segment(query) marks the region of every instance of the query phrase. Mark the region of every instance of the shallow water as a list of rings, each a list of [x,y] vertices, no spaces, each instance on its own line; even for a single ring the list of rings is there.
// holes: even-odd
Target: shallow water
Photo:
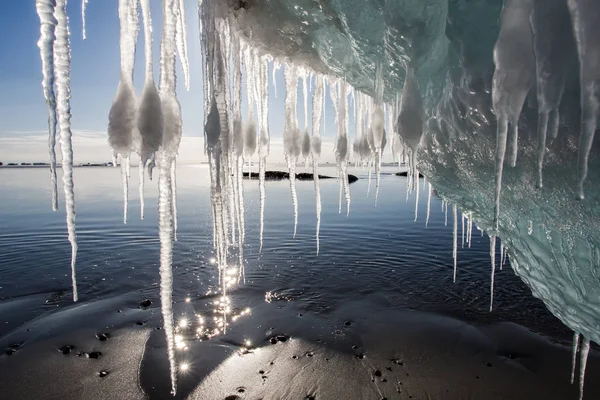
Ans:
[[[460,213],[458,227],[458,282],[452,283],[452,214],[450,209],[446,227],[440,199],[432,195],[430,223],[426,229],[427,187],[421,180],[419,200],[418,220],[414,223],[415,193],[406,194],[406,178],[394,176],[395,168],[386,168],[382,176],[379,200],[375,206],[375,179],[367,196],[368,171],[359,169],[348,171],[360,177],[359,181],[351,185],[352,200],[349,218],[338,212],[338,181],[321,180],[323,206],[320,254],[316,254],[315,228],[316,224],[313,182],[298,182],[299,210],[298,235],[293,239],[293,215],[288,181],[267,182],[264,245],[261,254],[258,247],[259,228],[258,181],[245,181],[246,215],[246,284],[241,284],[231,293],[233,310],[241,310],[266,300],[287,302],[292,300],[298,309],[324,316],[349,302],[369,301],[387,309],[428,311],[472,322],[513,321],[561,342],[570,340],[570,333],[531,293],[528,287],[512,272],[508,262],[503,270],[496,269],[494,311],[489,314],[490,278],[489,239],[474,228],[472,247],[461,248]],[[77,272],[80,303],[129,295],[157,300],[159,249],[157,226],[157,191],[155,182],[146,181],[146,219],[140,220],[136,170],[132,169],[128,224],[122,224],[122,190],[119,170],[110,168],[76,168],[75,172],[78,242]],[[30,297],[45,298],[45,302],[25,303],[19,316],[1,314],[0,336],[12,331],[24,322],[70,305],[70,248],[66,235],[63,210],[51,212],[48,172],[44,169],[0,169],[0,179],[3,193],[0,210],[0,304]],[[212,230],[208,171],[206,166],[180,166],[178,170],[179,239],[174,246],[174,302],[181,303],[185,298],[200,299],[218,288],[216,269],[209,263],[212,256]],[[324,167],[320,173],[335,175],[335,168]]]

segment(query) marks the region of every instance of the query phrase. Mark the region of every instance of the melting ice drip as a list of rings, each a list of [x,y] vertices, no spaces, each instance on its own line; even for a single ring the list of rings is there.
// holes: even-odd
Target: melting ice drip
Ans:
[[[296,232],[298,209],[294,178],[298,158],[312,156],[315,185],[317,223],[316,236],[318,253],[321,205],[318,177],[318,161],[321,154],[321,120],[325,113],[325,91],[329,88],[338,128],[335,151],[340,177],[340,212],[342,189],[346,199],[346,214],[350,209],[350,193],[347,179],[349,100],[352,96],[355,122],[354,161],[376,171],[377,200],[381,159],[386,142],[385,125],[392,136],[392,154],[399,163],[409,155],[409,190],[416,190],[415,219],[418,213],[419,174],[417,156],[425,129],[436,130],[432,123],[439,114],[424,124],[426,116],[418,80],[418,62],[402,60],[405,76],[401,93],[384,93],[383,68],[376,68],[375,97],[367,95],[373,88],[359,90],[330,75],[331,71],[316,63],[315,70],[286,59],[273,59],[257,41],[240,28],[241,18],[229,2],[199,0],[204,86],[205,142],[210,168],[214,245],[222,293],[220,329],[226,330],[229,311],[227,290],[243,277],[245,227],[244,208],[243,164],[254,156],[258,145],[260,198],[260,242],[262,247],[264,226],[266,161],[269,153],[268,100],[268,62],[273,64],[273,75],[284,64],[286,82],[284,148],[289,170]],[[494,232],[498,230],[504,159],[508,145],[508,165],[515,166],[518,150],[518,122],[527,94],[536,82],[538,107],[538,138],[536,184],[540,189],[543,185],[542,173],[547,140],[557,138],[559,122],[559,107],[564,90],[567,70],[563,49],[573,48],[578,54],[581,102],[581,133],[579,137],[577,163],[577,197],[583,200],[589,155],[597,123],[598,105],[600,5],[587,0],[505,0],[501,18],[501,27],[494,50],[495,73],[492,82],[493,107],[498,120],[495,151]],[[161,251],[161,302],[168,348],[173,394],[176,390],[175,333],[172,304],[172,248],[177,229],[176,188],[176,157],[181,135],[181,112],[175,89],[175,56],[179,55],[184,73],[185,88],[190,88],[184,0],[163,0],[163,28],[161,44],[159,91],[154,82],[152,63],[152,36],[149,0],[119,0],[121,76],[109,117],[109,142],[115,154],[121,157],[124,192],[124,219],[126,223],[130,156],[136,152],[140,158],[140,194],[143,203],[144,168],[152,178],[152,167],[159,168],[159,220]],[[44,94],[48,107],[53,210],[57,208],[55,140],[59,127],[68,231],[72,249],[73,297],[77,300],[75,261],[77,251],[72,166],[69,85],[70,50],[65,0],[35,0],[41,24],[39,45],[42,61]],[[139,99],[133,87],[134,56],[139,28],[138,8],[141,4],[144,26],[146,63],[144,88]],[[456,203],[452,206],[454,275],[456,280],[458,242],[458,212]],[[473,213],[467,210],[462,216],[462,247],[472,239]],[[301,135],[296,111],[299,77],[302,81],[305,132]],[[580,352],[580,396],[583,396],[583,382],[590,341],[584,337]],[[490,312],[493,304],[493,281],[496,264],[496,233],[490,236],[491,278]],[[248,117],[243,122],[241,113],[242,71],[246,74]],[[308,135],[308,92],[315,79],[312,103],[312,136]],[[580,333],[575,333],[573,349],[573,367],[576,363]],[[500,268],[509,250],[503,242],[500,247]],[[82,0],[83,33],[86,37],[85,18],[87,0]],[[426,226],[429,218],[432,188],[429,182]],[[232,248],[237,246],[237,257],[234,261]],[[448,204],[445,200],[443,208],[447,216]],[[386,36],[386,45],[394,46]],[[275,45],[274,54],[282,53]]]

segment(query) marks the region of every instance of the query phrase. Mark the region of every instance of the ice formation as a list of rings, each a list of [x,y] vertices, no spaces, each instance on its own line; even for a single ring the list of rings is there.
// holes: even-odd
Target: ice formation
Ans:
[[[277,97],[275,74],[283,66],[286,85],[284,151],[289,171],[296,233],[298,208],[294,177],[299,157],[312,158],[316,201],[316,240],[318,253],[321,206],[318,173],[326,90],[331,93],[337,130],[335,153],[347,214],[351,206],[346,164],[351,161],[376,172],[376,188],[387,135],[391,135],[391,152],[398,163],[409,155],[409,190],[416,190],[415,219],[418,212],[419,172],[428,177],[427,226],[433,187],[443,198],[443,212],[452,206],[454,281],[457,273],[458,209],[462,212],[462,244],[471,245],[473,221],[490,233],[491,280],[490,311],[493,305],[493,279],[496,265],[510,257],[512,268],[557,317],[577,333],[573,353],[576,360],[578,339],[582,337],[580,377],[581,396],[590,341],[598,342],[599,286],[593,284],[597,271],[598,180],[596,150],[593,142],[599,111],[600,3],[590,0],[505,0],[502,8],[493,0],[463,1],[404,2],[360,3],[366,13],[356,13],[356,3],[323,0],[323,7],[306,14],[303,7],[290,8],[287,0],[223,1],[199,0],[206,155],[209,160],[215,257],[225,305],[228,288],[243,277],[245,227],[243,165],[258,153],[261,248],[263,243],[266,162],[270,151],[268,67],[272,65],[272,86]],[[140,0],[146,42],[145,83],[138,100],[132,83],[138,28],[138,0],[119,0],[121,75],[109,117],[108,134],[112,151],[122,159],[125,205],[131,152],[140,153],[140,197],[145,168],[158,167],[161,262],[161,300],[173,387],[176,391],[172,303],[172,242],[176,234],[176,199],[175,164],[182,131],[181,110],[176,96],[175,57],[180,57],[186,89],[190,84],[184,0],[164,0],[159,89],[154,85],[149,0]],[[56,130],[59,126],[69,239],[72,246],[73,299],[77,299],[75,272],[76,242],[71,143],[69,73],[70,54],[65,0],[37,0],[44,93],[48,107],[51,177],[55,176],[53,149]],[[302,85],[304,125],[300,131],[297,112],[299,77]],[[242,115],[241,101],[244,91],[248,102],[247,115]],[[496,241],[500,239],[500,260],[496,262]],[[83,33],[87,0],[82,0]],[[309,104],[312,99],[312,118],[309,122]],[[223,311],[222,320],[226,329],[227,314]],[[353,113],[348,112],[352,97]]]
[[[50,159],[50,169],[52,192],[52,209],[57,212],[58,206],[58,198],[55,148],[57,128],[56,101],[54,85],[54,62],[53,47],[55,40],[55,30],[58,22],[54,16],[54,10],[56,6],[56,0],[36,0],[36,6],[38,14],[40,18],[40,37],[38,44],[40,51],[42,63],[43,80],[42,83],[43,88],[48,110],[48,122],[49,132],[48,143]]]

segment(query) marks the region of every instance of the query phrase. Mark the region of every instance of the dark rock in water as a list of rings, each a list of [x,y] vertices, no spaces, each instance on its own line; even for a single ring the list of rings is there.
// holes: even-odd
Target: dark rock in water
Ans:
[[[99,333],[95,336],[101,341],[106,341],[111,336],[107,333]]]
[[[238,387],[237,390],[238,393],[244,393],[246,389],[243,387]]]
[[[79,351],[78,356],[88,358],[94,359],[98,359],[102,354],[101,352],[80,352]]]
[[[396,176],[400,176],[407,177],[408,175],[408,171],[402,171],[404,172],[399,172],[395,173]],[[420,172],[419,175],[420,178],[424,178],[424,174],[423,176]]]
[[[109,373],[109,371],[107,370],[103,370],[99,371],[97,375],[102,378],[106,377]]]
[[[265,180],[270,181],[276,181],[280,180],[289,179],[289,173],[282,171],[265,171]],[[296,179],[302,181],[311,181],[314,179],[314,175],[311,173],[301,173],[296,173]],[[250,177],[250,179],[259,179],[259,172],[251,172],[250,174],[247,172],[243,172],[243,177],[247,179]],[[358,177],[348,174],[348,179],[349,183],[353,183],[357,181]],[[335,179],[335,177],[328,176],[324,175],[319,175],[319,179]]]
[[[237,400],[242,399],[238,396],[236,395],[230,395],[224,398],[226,399],[223,400]]]
[[[66,345],[58,349],[62,354],[67,355],[71,353],[71,352],[75,347],[70,345]]]
[[[364,359],[365,357],[365,355],[361,353],[355,355],[356,357],[356,358],[360,359]]]
[[[14,343],[9,346],[11,348],[15,350],[16,350],[22,346],[23,344],[23,342],[19,343]]]
[[[377,377],[381,377],[382,375],[381,371],[379,370],[375,370],[377,371],[374,371],[373,375]]]
[[[278,335],[271,337],[269,340],[271,344],[275,344],[278,342],[286,342],[289,338],[289,336],[285,335]]]
[[[353,323],[350,321],[345,321],[344,324],[345,326],[349,326]]]
[[[16,350],[12,348],[8,348],[5,350],[5,354],[8,355],[13,355],[16,351]]]
[[[145,299],[140,302],[140,307],[145,308],[149,307],[152,303],[153,302],[149,299]]]

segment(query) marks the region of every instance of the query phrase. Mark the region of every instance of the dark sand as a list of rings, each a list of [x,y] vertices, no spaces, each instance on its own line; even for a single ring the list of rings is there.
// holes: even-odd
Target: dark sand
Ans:
[[[434,314],[385,308],[372,302],[348,303],[338,310],[306,310],[295,302],[277,301],[270,304],[255,298],[251,314],[231,325],[226,335],[203,341],[192,338],[193,327],[181,333],[187,337],[188,350],[177,352],[178,362],[189,362],[189,371],[179,373],[177,399],[233,400],[304,399],[578,399],[577,385],[570,385],[571,349],[512,323],[473,324]],[[0,399],[170,399],[170,385],[164,334],[157,300],[145,309],[138,305],[145,295],[133,293],[120,298],[75,304],[62,301],[57,305],[46,305],[43,295],[0,302],[2,329],[0,333]],[[600,357],[592,350],[589,359],[584,399],[600,399]],[[209,298],[175,304],[176,315],[205,306]],[[245,340],[251,340],[253,348],[244,352]]]

